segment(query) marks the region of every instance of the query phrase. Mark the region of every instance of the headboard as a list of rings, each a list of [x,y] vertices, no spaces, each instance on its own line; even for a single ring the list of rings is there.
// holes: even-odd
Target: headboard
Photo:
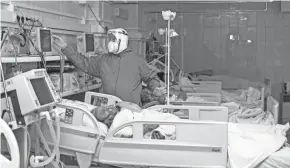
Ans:
[[[268,96],[266,100],[267,106],[267,107],[266,111],[271,112],[273,115],[275,120],[275,124],[278,124],[279,120],[279,102],[272,97],[273,96]]]

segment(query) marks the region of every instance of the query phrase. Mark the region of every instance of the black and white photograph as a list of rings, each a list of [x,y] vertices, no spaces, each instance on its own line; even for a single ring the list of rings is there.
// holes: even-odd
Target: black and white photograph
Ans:
[[[290,0],[102,0],[0,0],[1,47],[0,66],[1,103],[0,108],[0,168],[290,168]]]

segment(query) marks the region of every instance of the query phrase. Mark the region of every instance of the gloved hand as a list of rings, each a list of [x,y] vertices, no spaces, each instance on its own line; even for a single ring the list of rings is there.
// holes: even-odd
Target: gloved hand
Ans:
[[[143,109],[136,104],[130,102],[122,101],[123,102],[119,102],[115,105],[121,107],[122,108],[130,110],[134,112],[141,112],[142,110]]]
[[[63,39],[58,36],[54,35],[52,35],[53,43],[53,45],[61,49],[63,49],[67,47],[67,45],[64,41]]]

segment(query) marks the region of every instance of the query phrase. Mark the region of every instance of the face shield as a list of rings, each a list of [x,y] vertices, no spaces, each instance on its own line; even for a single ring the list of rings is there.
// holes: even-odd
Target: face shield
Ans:
[[[127,32],[123,29],[121,28],[117,28],[119,29],[112,29],[108,30],[106,39],[106,43],[107,49],[109,53],[118,54],[122,52],[127,49],[128,45],[128,36]]]

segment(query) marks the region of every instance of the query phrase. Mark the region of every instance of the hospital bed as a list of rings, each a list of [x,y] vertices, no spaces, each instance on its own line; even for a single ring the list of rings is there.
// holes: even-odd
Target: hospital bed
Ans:
[[[195,102],[194,98],[199,98],[196,100],[200,101],[198,102],[203,101],[208,104],[207,102],[215,102],[219,105],[222,101],[222,97],[229,97],[233,96],[234,99],[235,97],[239,99],[238,94],[246,94],[246,99],[248,99],[248,94],[252,96],[251,93],[252,91],[255,97],[256,96],[258,95],[255,95],[255,89],[259,90],[261,94],[260,95],[259,100],[254,100],[257,101],[261,101],[261,107],[265,110],[264,108],[266,104],[267,97],[264,95],[266,95],[265,91],[266,91],[265,87],[262,87],[258,89],[256,88],[253,89],[249,88],[246,90],[242,90],[238,87],[234,88],[235,87],[227,88],[222,88],[222,83],[219,81],[190,81],[190,83],[179,85],[180,88],[187,93],[188,97],[192,97]],[[191,104],[187,101],[185,102],[174,102],[171,104],[180,104],[178,105],[187,104],[185,105]],[[256,103],[258,102],[254,102],[252,103]],[[246,102],[250,103],[249,101]]]
[[[81,168],[87,168],[92,163],[99,163],[107,165],[122,167],[130,166],[169,167],[221,167],[226,168],[227,160],[227,148],[228,128],[227,123],[228,111],[227,107],[215,106],[185,106],[161,105],[152,107],[148,109],[162,110],[165,112],[170,112],[184,119],[195,120],[191,122],[189,121],[162,122],[154,121],[135,121],[124,124],[104,135],[98,131],[98,122],[91,113],[93,109],[85,108],[85,106],[79,106],[75,104],[58,104],[62,107],[74,112],[69,123],[61,123],[62,127],[62,131],[60,145],[60,150],[62,154],[76,157]],[[176,139],[172,140],[146,139],[144,136],[144,126],[149,124],[168,125],[175,125]],[[103,95],[107,103],[102,105],[109,105],[121,100],[116,97],[103,94],[89,92],[86,95],[86,102],[92,102],[92,97],[96,96],[101,99]],[[278,111],[278,102],[270,97],[267,101],[269,111],[277,118]],[[130,126],[133,131],[133,137],[127,138],[113,137],[117,132]],[[83,124],[84,115],[91,120],[91,124]],[[48,141],[50,136],[45,136]],[[43,130],[46,130],[44,125]]]
[[[92,162],[121,167],[132,166],[143,167],[141,166],[158,167],[202,167],[217,168],[215,167],[225,168],[227,163],[227,147],[228,131],[227,116],[228,112],[226,107],[217,107],[180,106],[176,109],[187,110],[189,115],[183,117],[194,121],[187,120],[173,121],[175,122],[165,121],[134,121],[126,123],[110,131],[106,134],[101,134],[99,122],[94,117],[91,113],[94,107],[85,104],[81,106],[74,103],[59,103],[58,106],[66,109],[66,120],[61,123],[60,152],[63,154],[76,157],[79,164],[80,168],[88,168]],[[176,136],[174,140],[146,139],[144,129],[145,125],[169,125],[174,126]],[[90,92],[86,94],[86,101],[92,102],[92,97],[97,98],[105,97],[103,106],[113,104],[120,99],[113,96]],[[113,136],[119,131],[128,127],[132,128],[132,137],[128,138],[122,138]],[[45,138],[51,146],[53,145],[52,141],[47,130],[47,126],[44,122],[42,126]],[[219,120],[226,122],[208,121],[214,119],[209,115],[215,113]],[[174,106],[159,106],[163,109],[174,109]],[[84,122],[84,116],[86,119],[86,125]],[[201,120],[209,120],[207,121],[199,121]]]
[[[92,92],[86,92],[85,98],[84,102],[90,104],[98,106],[97,104],[102,104],[100,103],[96,104],[96,100],[100,101],[102,100],[104,105],[108,106],[109,105],[113,105],[117,103],[122,101],[121,99],[115,96],[100,93]],[[210,101],[206,102],[171,102],[172,107],[180,105],[186,106],[184,107],[177,107],[180,109],[181,108],[187,108],[191,110],[194,109],[193,111],[195,111],[199,113],[199,111],[196,111],[196,109],[207,108],[219,109],[221,107],[219,103],[215,102],[211,102]],[[265,95],[263,87],[262,90],[262,94],[261,96],[263,100],[265,99],[266,100],[261,102],[263,103],[261,104],[266,103],[266,109],[263,110],[266,111],[270,112],[273,116],[275,120],[275,123],[278,124],[279,114],[279,105],[278,101],[273,98],[272,96],[268,96],[265,98],[264,99]],[[159,107],[167,107],[163,105],[156,105],[158,106],[149,107],[149,109],[154,108],[152,109]],[[188,106],[197,106],[191,108]],[[218,116],[215,117],[219,118]]]
[[[180,85],[180,83],[177,87],[186,92],[188,97],[198,97],[205,100],[206,101],[201,104],[199,103],[201,102],[192,102],[194,103],[187,102],[183,102],[171,101],[171,104],[178,105],[193,105],[197,103],[201,105],[214,105],[220,104],[221,100],[221,93],[222,83],[218,81],[191,81],[190,85]],[[174,61],[175,60],[172,60],[173,64],[171,65],[170,74],[170,78],[171,76],[170,82],[174,82],[176,80],[180,80],[183,73]],[[154,67],[161,72],[165,70],[166,66],[161,60],[163,58],[162,56],[157,59],[155,59],[151,62],[148,64]],[[173,70],[178,71],[174,73]],[[177,75],[174,74],[176,73]]]

